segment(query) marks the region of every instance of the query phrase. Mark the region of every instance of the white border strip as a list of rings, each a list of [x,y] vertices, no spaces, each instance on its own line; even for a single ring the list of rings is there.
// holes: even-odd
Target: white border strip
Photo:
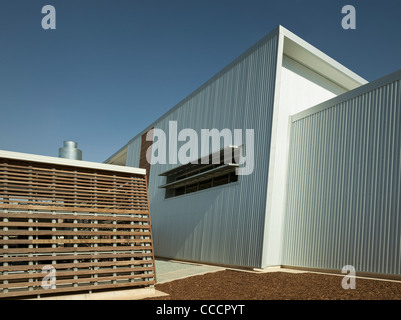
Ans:
[[[86,161],[78,160],[74,160],[61,158],[37,155],[15,152],[0,150],[0,158],[5,158],[43,163],[61,165],[102,170],[117,172],[138,174],[142,175],[146,175],[146,169],[107,164]]]
[[[374,81],[342,94],[319,104],[311,107],[305,110],[290,116],[292,123],[307,117],[325,110],[335,106],[341,103],[367,93],[375,89],[386,85],[392,82],[397,81],[401,79],[401,69],[386,76],[380,78]]]

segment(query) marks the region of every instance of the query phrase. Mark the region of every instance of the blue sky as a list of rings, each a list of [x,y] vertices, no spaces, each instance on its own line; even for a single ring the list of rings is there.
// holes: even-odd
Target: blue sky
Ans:
[[[64,140],[76,140],[83,151],[83,160],[102,162],[124,145],[138,133],[201,85],[261,38],[280,24],[366,79],[371,81],[401,68],[401,0],[372,1],[300,0],[263,1],[259,0],[149,0],[145,1],[129,0],[1,0],[0,5],[0,149],[52,156],[58,156],[58,150]],[[352,4],[356,10],[356,30],[345,30],[341,28],[342,6]],[[45,30],[41,28],[42,7],[49,4],[56,8],[56,30]]]

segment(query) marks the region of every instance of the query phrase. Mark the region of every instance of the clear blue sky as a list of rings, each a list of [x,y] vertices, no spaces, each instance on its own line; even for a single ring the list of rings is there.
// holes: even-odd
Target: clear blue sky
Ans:
[[[369,81],[401,69],[401,0],[364,0],[360,1],[318,0],[282,0],[278,1],[258,0],[95,0],[0,0],[0,149],[52,156],[58,156],[58,150],[64,140],[76,140],[83,151],[83,160],[102,162],[124,145],[138,133],[188,95],[279,24],[285,27]],[[356,7],[356,30],[342,30],[342,7],[348,3]],[[42,30],[42,7],[49,4],[56,8],[56,30]]]

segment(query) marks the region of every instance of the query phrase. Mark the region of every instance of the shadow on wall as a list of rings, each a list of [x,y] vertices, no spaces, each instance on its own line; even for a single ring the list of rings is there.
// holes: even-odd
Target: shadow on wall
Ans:
[[[213,226],[221,225],[221,215],[217,214],[218,210],[217,199],[222,196],[222,190],[225,186],[170,198],[162,201],[158,200],[150,204],[152,215],[155,255],[170,258],[189,260],[196,261],[204,260],[208,256],[213,257],[220,252],[214,252],[217,247],[215,244],[219,237],[215,234],[216,230],[213,230]],[[158,190],[164,199],[164,190]]]
[[[242,221],[234,211],[241,210],[233,205],[227,208],[227,197],[232,197],[232,188],[236,188],[238,193],[241,193],[241,183],[233,183],[226,185],[176,197],[161,201],[157,200],[150,204],[151,208],[155,255],[167,258],[209,263],[234,264],[237,255],[249,255],[249,251],[244,248],[243,244],[248,242],[249,233],[241,230],[244,226]],[[164,196],[164,190],[157,190],[158,196]]]

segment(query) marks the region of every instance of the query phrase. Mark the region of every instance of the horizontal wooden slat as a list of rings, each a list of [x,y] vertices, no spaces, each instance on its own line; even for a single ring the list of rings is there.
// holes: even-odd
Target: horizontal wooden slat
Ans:
[[[135,268],[103,268],[95,270],[90,270],[68,271],[62,271],[56,272],[56,278],[59,278],[71,276],[86,275],[105,274],[122,273],[133,272],[154,271],[153,267],[139,267]],[[5,275],[0,275],[0,281],[8,280],[27,279],[27,278],[34,279],[41,279],[47,274],[43,273],[30,273],[32,274],[24,273],[12,273]],[[151,264],[150,262],[147,264]]]
[[[80,291],[84,291],[106,289],[112,289],[128,287],[136,287],[141,286],[150,285],[154,284],[154,281],[140,281],[136,282],[128,282],[112,284],[102,285],[96,285],[98,286],[91,285],[75,287],[71,287],[51,289],[43,289],[28,291],[21,291],[23,292],[15,291],[17,292],[0,293],[0,298],[6,298],[22,296],[33,295],[55,294],[58,293],[67,293]]]
[[[94,170],[79,168],[75,170],[70,168],[68,171],[66,166],[56,165],[55,166],[51,165],[36,166],[31,163],[23,161],[20,162],[16,161],[10,161],[0,158],[0,167],[3,167],[5,172],[2,174],[7,174],[6,171],[11,171],[13,168],[20,169],[19,172],[27,174],[30,172],[42,172],[45,174],[51,172],[51,174],[56,174],[60,176],[64,176],[71,177],[71,175],[91,178],[95,177],[98,179],[112,180],[116,178],[123,180],[130,181],[133,179],[145,180],[144,176],[140,175],[125,173],[110,172],[106,173],[101,170],[94,169]]]
[[[60,243],[69,244],[87,244],[94,243],[92,244],[99,243],[97,244],[106,243],[117,243],[121,244],[140,243],[148,243],[152,240],[150,239],[65,239],[61,238],[59,239],[42,239],[22,240],[16,239],[0,240],[0,245],[21,244],[26,244],[30,245],[39,244],[62,244]]]
[[[11,209],[12,208],[18,209],[24,206],[27,207],[35,207],[39,210],[58,211],[83,212],[96,212],[100,213],[109,211],[123,213],[128,213],[131,211],[148,211],[148,207],[139,205],[129,206],[109,206],[87,205],[78,205],[72,203],[69,207],[67,203],[65,203],[57,207],[55,202],[50,204],[43,202],[42,203],[38,202],[21,202],[20,204],[16,205],[15,204],[9,205]],[[4,206],[0,202],[0,210]],[[36,203],[33,206],[32,203]],[[40,203],[42,205],[37,205]]]
[[[130,251],[153,250],[153,246],[145,243],[139,245],[114,246],[90,247],[67,247],[45,248],[16,248],[0,249],[0,254],[14,254],[33,253],[31,254],[38,253],[54,253],[59,254],[57,253],[80,252],[87,252],[92,251],[90,252],[111,251]]]
[[[26,189],[22,190],[8,187],[0,187],[0,197],[6,194],[7,198],[0,199],[1,202],[6,202],[11,200],[24,199],[30,200],[34,199],[43,201],[47,200],[56,202],[57,201],[73,202],[74,201],[91,203],[92,201],[96,201],[98,203],[108,203],[114,201],[116,202],[129,199],[132,201],[141,201],[146,200],[146,195],[135,193],[122,193],[110,192],[102,194],[96,193],[95,191],[79,192],[72,191],[70,192],[54,190],[55,189],[30,191],[30,189]]]
[[[123,261],[119,261],[97,262],[91,262],[85,263],[81,262],[77,263],[61,263],[55,264],[52,266],[58,270],[62,269],[75,268],[100,267],[107,266],[119,266],[136,265],[149,264],[149,260],[125,260]],[[42,268],[48,264],[43,265],[26,265],[6,266],[0,267],[0,272],[11,271],[17,271],[38,270],[42,270]],[[0,280],[2,279],[0,275]]]
[[[40,222],[18,222],[14,221],[4,222],[0,221],[0,227],[6,227],[10,228],[15,227],[23,227],[27,228],[31,227],[40,228],[44,227],[55,228],[76,228],[78,224],[74,223],[58,222],[53,223],[49,222],[50,223]],[[126,224],[118,223],[114,224],[100,223],[79,223],[80,228],[86,228],[109,229],[150,229],[150,225],[144,224]],[[52,220],[53,219],[58,218],[53,216]]]
[[[138,214],[142,215],[145,214],[149,214],[149,210],[137,210],[129,209],[125,210],[117,209],[110,209],[88,208],[79,208],[75,207],[73,208],[62,206],[27,205],[5,204],[0,204],[0,209],[13,209],[30,210],[34,210],[61,211],[65,211],[73,213],[75,212],[98,213],[106,213],[110,216],[102,215],[96,215],[98,216],[92,215],[95,217],[101,217],[105,220],[124,220],[119,216],[113,217],[112,214],[125,214],[129,215]],[[81,219],[91,219],[89,214],[86,218]],[[73,214],[69,214],[68,217],[74,216]],[[56,215],[58,216],[64,215],[61,213]],[[93,217],[92,220],[96,220]],[[14,212],[9,212],[12,214]],[[3,214],[8,214],[7,212]]]
[[[115,187],[116,185],[120,186],[133,185],[138,186],[144,188],[145,178],[134,178],[127,180],[123,180],[116,177],[110,179],[98,178],[96,175],[92,177],[88,178],[83,177],[78,175],[72,175],[64,176],[55,171],[51,172],[46,171],[42,172],[38,172],[30,171],[29,172],[18,170],[6,170],[0,166],[0,176],[2,176],[6,179],[13,179],[27,181],[46,182],[50,181],[53,183],[71,183],[71,179],[73,179],[75,185],[84,185],[91,184],[95,186],[111,186]]]
[[[12,209],[16,209],[23,208],[23,206],[28,210],[35,210],[43,212],[46,211],[57,211],[61,213],[63,211],[67,211],[66,214],[83,212],[83,214],[107,213],[109,212],[123,215],[124,214],[143,214],[149,211],[146,205],[130,205],[132,206],[118,205],[100,206],[84,205],[86,204],[79,205],[72,203],[61,203],[63,204],[44,202],[29,202],[20,201],[19,204],[0,204],[0,211],[8,208]],[[10,210],[10,212],[19,212],[14,210]]]
[[[113,195],[140,195],[136,192],[143,190],[132,186],[127,186],[126,190],[122,190],[119,188],[95,188],[89,185],[80,187],[76,186],[67,186],[63,185],[55,184],[51,182],[38,184],[27,181],[20,181],[0,180],[0,189],[11,193],[14,192],[19,192],[29,194],[29,192],[42,193],[46,194],[57,193],[73,194],[75,192],[84,195],[95,192],[96,194],[104,196]],[[145,195],[142,192],[141,195]]]
[[[153,253],[101,253],[95,254],[85,254],[63,255],[50,255],[24,256],[20,256],[0,257],[0,263],[9,262],[19,262],[17,263],[26,262],[44,261],[53,260],[77,260],[100,259],[108,259],[115,258],[119,259],[124,258],[142,258],[151,257]]]
[[[110,211],[114,209],[119,210],[126,210],[142,208],[147,209],[147,204],[141,201],[132,201],[128,198],[124,201],[120,200],[111,202],[107,204],[101,204],[94,201],[87,202],[85,201],[79,201],[75,202],[74,200],[61,202],[57,201],[42,201],[39,197],[36,199],[25,200],[26,198],[17,201],[19,205],[42,205],[43,207],[58,206],[56,205],[64,206],[70,208],[86,208],[87,210],[92,209],[105,209]],[[3,201],[7,203],[10,201],[9,200]],[[0,202],[0,206],[2,206],[1,201]]]
[[[138,201],[137,198],[131,197],[126,197],[124,201],[122,198],[118,199],[101,199],[97,200],[94,196],[90,199],[83,199],[78,197],[69,199],[66,198],[60,199],[49,197],[45,197],[32,195],[26,196],[20,196],[14,195],[13,197],[6,199],[0,199],[0,203],[10,204],[10,202],[18,202],[19,205],[28,204],[30,203],[36,205],[65,205],[70,207],[76,205],[81,205],[89,207],[92,207],[92,204],[97,206],[101,205],[109,209],[115,206],[122,206],[125,208],[138,206],[146,208],[147,204],[142,200]],[[125,204],[128,200],[129,205]],[[29,200],[35,200],[33,202]]]
[[[7,165],[2,163],[0,158],[0,175],[7,177],[10,176],[19,176],[23,175],[28,178],[35,177],[43,177],[49,179],[72,180],[79,182],[86,181],[93,181],[101,183],[113,183],[117,181],[121,182],[134,183],[141,183],[145,178],[140,175],[125,176],[119,175],[116,171],[116,175],[102,175],[96,172],[92,173],[86,173],[82,171],[67,171],[58,169],[50,168],[46,168],[32,167],[24,168],[23,166]]]
[[[149,214],[149,210],[146,208],[138,210],[139,209],[117,209],[111,208],[107,209],[97,208],[90,208],[68,207],[64,205],[56,206],[52,202],[52,205],[36,205],[10,204],[2,203],[0,205],[0,209],[14,209],[37,210],[58,211],[81,212],[93,213],[126,214]]]
[[[39,231],[31,231],[15,230],[10,231],[0,231],[0,236],[16,236],[20,235],[33,236],[93,236],[91,237],[100,236],[149,236],[150,232],[125,231],[64,231],[66,230],[54,231],[47,230]]]
[[[73,279],[75,278],[61,279],[57,279],[57,285],[64,284],[87,283],[99,282],[110,281],[127,280],[136,279],[149,279],[155,276],[152,274],[137,274],[133,275],[128,275],[106,276],[102,276],[94,278],[94,277],[85,278],[81,278]],[[41,279],[35,281],[29,282],[14,282],[6,284],[0,284],[0,288],[4,289],[5,288],[31,287],[41,287],[42,283]]]
[[[140,187],[146,189],[145,185],[144,187],[145,178],[139,179],[122,180],[116,177],[107,181],[104,181],[97,179],[94,177],[90,179],[83,179],[76,175],[69,177],[61,177],[57,175],[57,172],[54,172],[50,175],[38,174],[34,174],[32,171],[26,172],[21,171],[17,172],[9,171],[5,172],[0,170],[0,182],[9,182],[14,181],[29,182],[29,184],[36,183],[39,185],[44,183],[44,182],[58,185],[62,185],[66,187],[76,187],[84,185],[87,185],[95,187],[104,187],[113,188],[117,187],[119,188],[132,186],[135,187]],[[75,182],[72,184],[71,182]]]
[[[75,278],[77,279],[72,278],[64,279],[57,279],[57,285],[68,284],[89,283],[109,281],[127,280],[136,279],[147,279],[155,277],[153,274],[136,274],[134,275],[125,275],[107,276],[83,278]],[[27,291],[29,287],[42,287],[42,282],[39,278],[39,280],[28,282],[14,282],[6,284],[0,284],[0,289],[9,288],[27,287]]]

